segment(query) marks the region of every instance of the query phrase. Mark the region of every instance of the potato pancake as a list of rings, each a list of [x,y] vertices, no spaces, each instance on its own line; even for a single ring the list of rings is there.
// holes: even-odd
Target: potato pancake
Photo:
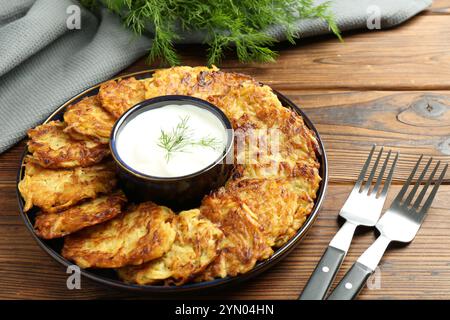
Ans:
[[[293,175],[297,169],[306,166],[318,169],[319,165],[316,155],[318,144],[314,134],[305,125],[301,116],[293,111],[282,106],[279,100],[268,86],[255,85],[250,82],[244,82],[241,87],[231,90],[227,95],[218,97],[210,97],[209,101],[221,108],[233,124],[236,138],[235,159],[238,171],[245,175],[248,171],[252,175],[256,174],[261,177],[280,177]],[[316,178],[320,180],[317,169]]]
[[[267,243],[256,215],[251,211],[247,205],[239,201],[234,195],[229,193],[222,187],[211,195],[205,197],[200,208],[201,214],[219,226],[225,236],[221,244],[222,249],[220,254],[197,280],[210,280],[217,277],[236,276],[237,274],[244,273],[252,269],[258,260],[262,260],[267,258],[274,252]]]
[[[229,182],[225,187],[225,191],[236,199],[236,207],[245,205],[252,212],[259,224],[260,230],[263,234],[268,246],[280,245],[286,234],[291,234],[290,230],[299,224],[296,220],[301,219],[303,223],[305,217],[301,214],[305,212],[304,208],[310,209],[314,202],[312,197],[308,194],[307,190],[302,190],[302,185],[305,185],[305,179],[281,179],[243,179]]]
[[[174,220],[174,225],[176,228],[176,237],[171,249],[161,258],[136,266],[128,266],[117,270],[120,278],[124,281],[143,285],[157,283],[163,281],[166,285],[173,284],[180,285],[190,280],[207,267],[218,255],[220,242],[223,237],[223,233],[217,226],[207,219],[203,218],[198,209],[181,212]]]
[[[54,212],[61,211],[85,199],[94,198],[99,194],[104,193],[110,193],[116,185],[115,170],[112,163],[100,164],[85,168],[79,167],[71,169],[64,169],[54,170],[43,168],[29,161],[25,166],[25,174],[18,186],[20,192],[25,201],[24,211],[31,209],[34,205],[39,207],[46,212]]]
[[[131,206],[128,210],[113,219],[101,224],[81,230],[66,237],[62,253],[64,257],[75,262],[79,267],[86,268],[92,267],[101,268],[119,268],[128,265],[138,265],[160,257],[170,250],[175,239],[176,232],[172,222],[175,216],[171,209],[150,202],[146,202],[135,206]]]
[[[163,95],[187,95],[205,99],[211,96],[224,95],[232,88],[236,88],[245,81],[249,81],[255,83],[250,76],[234,73],[228,73],[220,71],[214,66],[212,68],[202,67],[191,67],[184,66],[180,67],[175,67],[167,69],[160,69],[155,71],[151,79],[144,81],[145,87],[145,97],[147,99]]]
[[[131,107],[141,101],[145,100],[145,91],[144,82],[138,80],[133,77],[120,80],[112,80],[105,83],[100,86],[99,92],[98,96],[101,102],[102,107],[105,109],[117,119]]]
[[[81,141],[73,139],[70,135],[65,132],[66,124],[59,121],[51,121],[28,131],[28,135],[30,139],[27,143],[28,148],[32,155],[28,157],[28,161],[36,163],[45,168],[71,168],[80,166],[84,167],[99,163],[103,158],[109,154],[109,150],[108,146],[92,140],[85,140]]]
[[[104,109],[103,109],[97,96],[93,96],[82,99],[79,103],[69,106],[64,114],[64,120],[67,124],[65,131],[70,134],[73,138],[78,139],[80,137],[87,137],[105,144],[109,143],[109,139],[112,128],[115,122],[115,118]]]
[[[239,86],[231,88],[226,95],[210,96],[208,100],[219,107],[227,116],[233,124],[235,129],[241,127],[248,129],[254,128],[255,129],[277,127],[289,118],[291,111],[283,106],[269,86],[259,84],[252,80],[248,80],[242,82]]]
[[[64,211],[55,213],[41,212],[36,216],[34,227],[37,235],[42,238],[49,239],[58,238],[73,233],[86,227],[95,225],[111,219],[121,213],[122,206],[126,203],[127,199],[121,190],[112,194],[102,196],[92,200],[87,201],[72,207]]]

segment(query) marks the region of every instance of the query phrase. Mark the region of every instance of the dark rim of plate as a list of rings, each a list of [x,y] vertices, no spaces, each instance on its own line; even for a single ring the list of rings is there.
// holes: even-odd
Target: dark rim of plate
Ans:
[[[284,106],[294,111],[298,114],[302,116],[307,127],[315,133],[320,149],[315,151],[320,162],[320,168],[319,172],[322,179],[312,211],[304,223],[292,238],[282,246],[276,249],[273,255],[267,259],[259,262],[249,272],[232,277],[226,277],[204,282],[190,283],[180,286],[146,285],[129,284],[119,280],[114,270],[110,269],[81,269],[80,273],[84,276],[99,283],[120,289],[162,294],[172,294],[199,291],[207,289],[211,289],[222,288],[227,285],[236,284],[249,279],[259,274],[274,265],[287,255],[300,241],[305,235],[316,219],[324,198],[328,182],[328,164],[325,149],[317,129],[303,111],[289,99],[277,91],[272,89]],[[60,252],[63,243],[63,239],[44,240],[38,237],[34,231],[33,222],[30,218],[34,219],[37,210],[34,208],[27,213],[23,212],[24,202],[18,189],[18,184],[23,176],[23,167],[25,156],[29,153],[26,146],[22,155],[16,181],[16,193],[18,200],[20,213],[28,230],[39,245],[44,251],[65,267],[73,266],[74,264],[61,256]],[[55,120],[61,119],[66,108],[86,97],[97,94],[101,83],[84,91],[70,99],[52,113],[43,123]],[[147,78],[152,76],[154,70],[146,70],[117,77],[111,80],[122,79],[132,77],[139,79]]]

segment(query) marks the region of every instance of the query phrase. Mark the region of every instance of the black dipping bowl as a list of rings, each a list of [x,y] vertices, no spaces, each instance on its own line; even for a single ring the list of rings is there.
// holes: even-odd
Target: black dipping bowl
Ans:
[[[151,201],[167,206],[176,211],[198,207],[202,198],[212,190],[224,185],[230,174],[232,166],[227,160],[227,156],[232,148],[234,136],[230,121],[222,111],[211,103],[194,97],[178,95],[167,95],[146,100],[132,107],[118,119],[111,133],[110,144],[111,153],[117,165],[120,184],[129,200],[136,202]],[[117,149],[117,140],[123,128],[132,120],[144,112],[170,105],[182,105],[187,104],[207,110],[214,114],[222,123],[227,133],[227,139],[224,151],[215,162],[203,169],[194,173],[182,176],[172,177],[158,177],[147,175],[136,170],[129,166],[120,158],[120,154]]]
[[[307,127],[316,135],[319,145],[316,151],[317,156],[320,163],[320,175],[322,179],[317,195],[313,209],[305,222],[293,237],[281,247],[276,249],[273,255],[269,258],[256,264],[254,268],[247,273],[233,277],[228,277],[205,282],[195,283],[190,283],[179,286],[138,285],[125,283],[118,279],[117,275],[112,269],[81,269],[81,274],[85,277],[97,282],[113,288],[136,291],[144,293],[151,293],[158,297],[179,294],[184,294],[188,292],[204,292],[209,290],[218,289],[237,284],[247,280],[257,275],[278,263],[281,259],[285,257],[297,246],[313,224],[318,215],[322,203],[324,198],[328,181],[328,164],[325,150],[319,134],[312,122],[300,108],[286,97],[277,91],[273,90],[284,107],[288,108],[302,116]],[[74,264],[60,255],[63,244],[63,239],[44,240],[39,238],[35,233],[33,227],[37,210],[35,207],[26,213],[23,210],[24,206],[24,202],[17,187],[16,191],[18,199],[19,210],[26,226],[32,236],[42,249],[65,268]],[[69,105],[79,102],[83,98],[97,94],[100,84],[86,90],[78,95],[69,100],[57,109],[43,123],[56,120],[62,120],[64,112]],[[153,71],[143,71],[119,77],[123,79],[133,77],[140,79],[152,77]],[[23,166],[25,156],[29,154],[26,147],[20,162],[20,168],[17,175],[17,185],[22,178],[24,173]]]

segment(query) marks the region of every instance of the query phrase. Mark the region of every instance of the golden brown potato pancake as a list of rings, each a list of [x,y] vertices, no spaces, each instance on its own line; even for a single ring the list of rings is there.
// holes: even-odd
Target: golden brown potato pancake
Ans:
[[[151,202],[146,202],[131,207],[126,211],[113,219],[101,224],[81,230],[66,237],[62,253],[64,257],[75,262],[79,266],[83,268],[95,267],[100,268],[117,268],[129,265],[138,265],[160,257],[170,250],[174,241],[176,232],[172,224],[175,214],[168,208],[159,206]]]
[[[171,249],[161,258],[136,266],[128,266],[117,270],[121,279],[127,282],[135,283],[143,285],[147,284],[151,284],[163,281],[166,285],[173,284],[180,285],[194,278],[197,274],[205,269],[217,256],[219,252],[219,243],[223,237],[223,233],[217,226],[207,219],[203,218],[198,209],[181,212],[174,220],[174,225],[176,228],[176,237]]]
[[[306,166],[318,169],[319,165],[316,155],[318,144],[313,132],[306,127],[301,116],[293,111],[282,106],[279,100],[269,87],[256,85],[247,81],[238,88],[232,89],[227,95],[209,98],[210,102],[221,108],[231,121],[235,130],[236,141],[235,160],[238,165],[237,170],[244,174],[248,171],[250,176],[273,177],[290,176],[294,174],[298,167]],[[316,169],[317,177],[320,178]]]
[[[97,96],[92,96],[86,98],[75,104],[68,107],[64,115],[64,120],[67,124],[66,132],[76,139],[80,137],[87,137],[105,144],[108,143],[112,128],[115,122],[115,118],[104,109],[103,109]]]
[[[260,229],[261,227],[256,216],[247,205],[238,200],[235,196],[229,193],[223,188],[210,195],[205,197],[200,208],[201,214],[219,226],[225,236],[221,243],[222,250],[218,257],[217,257],[196,280],[199,281],[211,280],[217,277],[236,276],[237,274],[244,273],[252,269],[257,261],[268,258],[273,252]]]
[[[117,119],[125,112],[134,105],[141,101],[145,100],[145,90],[144,83],[132,77],[120,80],[112,80],[105,83],[100,86],[99,92],[98,96],[101,102],[102,107],[106,109],[110,113]]]
[[[109,154],[109,150],[108,146],[92,140],[84,140],[82,141],[74,139],[64,131],[66,124],[59,121],[51,121],[28,131],[28,135],[30,139],[27,144],[28,148],[32,155],[28,157],[28,161],[36,163],[45,168],[70,168],[80,166],[89,166],[100,162],[105,156]]]
[[[316,193],[310,194],[303,187],[309,185],[309,181],[303,178],[294,179],[290,178],[282,178],[278,179],[243,179],[235,181],[231,181],[225,186],[225,191],[236,199],[236,206],[246,206],[254,214],[268,246],[278,246],[284,244],[283,240],[292,236],[292,229],[299,228],[306,218],[305,213],[314,205],[313,198]]]
[[[145,87],[145,97],[147,99],[163,95],[187,95],[196,97],[206,99],[210,96],[223,95],[227,93],[232,88],[238,87],[243,81],[253,81],[250,76],[234,73],[228,73],[220,71],[214,66],[212,68],[202,67],[194,67],[182,66],[165,69],[160,69],[155,71],[151,79],[144,81]]]
[[[225,95],[211,96],[208,100],[219,107],[227,116],[233,124],[233,128],[253,129],[278,127],[280,123],[286,121],[290,115],[290,110],[284,107],[273,92],[270,87],[258,84],[253,80],[248,80],[242,82],[239,86],[231,88]]]
[[[112,194],[102,196],[92,200],[87,201],[61,212],[52,213],[40,212],[36,217],[34,227],[37,235],[42,238],[49,239],[58,238],[73,233],[86,227],[95,225],[104,222],[113,218],[119,214],[127,199],[121,190]]]
[[[116,185],[115,172],[114,166],[110,163],[104,164],[100,164],[85,168],[79,167],[71,169],[64,169],[54,170],[43,168],[29,161],[25,166],[25,175],[18,185],[21,194],[25,201],[24,211],[31,209],[34,205],[39,207],[46,212],[55,212],[63,210],[85,199],[94,198],[99,194],[111,192]]]
[[[303,121],[301,117],[291,110],[283,106],[276,95],[270,87],[256,83],[255,81],[244,81],[238,87],[234,87],[225,95],[210,98],[212,102],[216,103],[232,121],[238,127],[244,126],[252,128],[254,127],[259,128],[281,128],[289,124],[294,120],[290,117],[297,117],[300,122],[298,126],[303,127]]]

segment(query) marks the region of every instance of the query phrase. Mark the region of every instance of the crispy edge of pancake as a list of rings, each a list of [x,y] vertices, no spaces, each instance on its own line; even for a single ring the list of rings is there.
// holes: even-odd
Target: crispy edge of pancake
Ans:
[[[103,83],[100,87],[98,95],[101,102],[102,107],[117,119],[125,112],[134,105],[144,100],[145,100],[145,89],[144,82],[132,77],[125,79],[113,80]]]
[[[55,212],[63,210],[85,199],[94,198],[99,194],[108,193],[112,191],[116,185],[115,170],[112,163],[99,164],[89,167],[84,168],[80,167],[69,169],[61,169],[55,170],[43,168],[31,162],[26,162],[25,167],[25,173],[23,178],[19,183],[18,187],[21,194],[25,201],[24,211],[27,211],[34,206],[40,207],[43,211],[50,212]]]
[[[223,72],[213,65],[212,68],[204,67],[192,67],[183,66],[179,67],[174,67],[166,69],[160,69],[155,72],[150,80],[144,82],[146,90],[146,99],[152,98],[158,96],[172,94],[187,95],[205,99],[211,96],[222,95],[226,94],[231,88],[238,87],[243,81],[251,81],[256,82],[253,78],[247,75],[237,73]]]
[[[123,192],[119,190],[111,194],[101,196],[95,199],[86,201],[78,205],[71,207],[64,211],[55,213],[39,212],[36,217],[34,226],[36,234],[43,239],[48,239],[59,238],[75,232],[87,227],[95,225],[109,220],[120,214],[123,206],[127,200]]]
[[[151,202],[147,202],[137,205],[133,205],[126,211],[106,222],[98,225],[83,229],[66,237],[62,251],[62,255],[82,268],[119,268],[128,265],[138,265],[159,258],[169,251],[175,239],[176,232],[172,224],[174,214],[169,208],[157,205]]]
[[[88,137],[101,143],[106,144],[109,142],[109,138],[113,125],[114,127],[115,119],[111,114],[101,107],[101,104],[98,96],[91,96],[83,99],[77,103],[69,106],[64,114],[64,121],[68,124],[64,131],[77,140],[84,140]]]
[[[224,234],[224,238],[221,244],[222,249],[218,257],[207,267],[205,271],[196,278],[196,281],[204,281],[211,280],[217,277],[235,276],[238,274],[244,273],[252,269],[257,261],[266,259],[272,255],[273,251],[271,247],[267,245],[267,241],[262,233],[256,216],[247,206],[221,188],[212,194],[204,198],[200,208],[202,215],[218,225]]]
[[[103,144],[90,140],[79,141],[74,139],[64,131],[66,127],[65,123],[58,121],[51,121],[28,131],[29,140],[27,141],[28,148],[32,155],[27,156],[28,160],[36,163],[45,168],[71,168],[79,166],[86,167],[100,162],[103,158],[109,154],[109,148]]]
[[[176,66],[176,67],[156,69],[151,78],[144,80],[145,94],[145,98],[148,99],[158,96],[172,94],[179,94],[188,95],[189,88],[195,85],[197,77],[201,72],[216,71],[219,69],[214,66],[210,68],[203,66],[192,67],[188,66]]]
[[[174,220],[177,233],[176,237],[171,249],[162,257],[144,264],[136,266],[128,266],[117,270],[119,277],[123,280],[130,283],[136,283],[142,285],[154,284],[162,281],[167,285],[175,284],[180,285],[185,283],[194,278],[197,274],[201,272],[216,258],[220,250],[219,244],[223,236],[222,231],[213,223],[200,215],[199,209],[192,209],[192,210],[180,212]]]

